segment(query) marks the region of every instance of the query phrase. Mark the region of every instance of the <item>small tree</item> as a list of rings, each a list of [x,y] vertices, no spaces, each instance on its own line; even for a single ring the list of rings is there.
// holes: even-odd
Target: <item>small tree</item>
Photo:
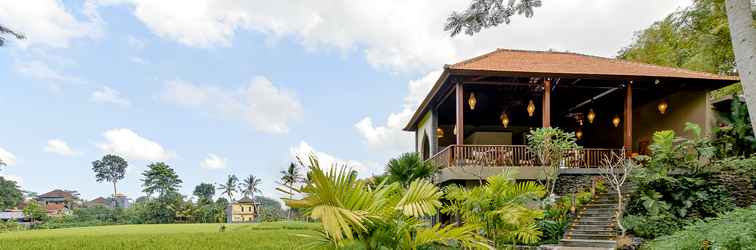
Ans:
[[[12,35],[13,36],[17,39],[25,39],[25,36],[10,29],[2,25],[0,25],[0,46],[4,46],[6,39],[3,35],[8,34]]]
[[[234,175],[228,175],[227,180],[225,184],[220,184],[218,189],[222,190],[221,195],[227,195],[228,197],[228,202],[232,202],[234,201],[233,197],[235,192],[236,192],[238,185],[238,178]]]
[[[43,220],[46,216],[46,212],[43,208],[38,202],[34,201],[30,201],[27,205],[23,210],[23,212],[24,216],[30,219],[32,223],[39,220]]]
[[[201,204],[208,204],[213,202],[213,197],[215,193],[215,187],[213,184],[205,183],[201,183],[194,188],[193,194],[198,197],[198,203]]]
[[[16,182],[11,180],[7,180],[0,176],[0,211],[4,211],[6,209],[15,207],[23,201],[23,193],[18,187]]]
[[[463,31],[467,34],[472,35],[479,32],[483,29],[497,26],[503,23],[510,24],[510,18],[516,14],[523,15],[527,17],[532,17],[534,13],[534,8],[541,6],[541,0],[510,0],[506,3],[502,0],[474,0],[465,11],[461,12],[454,11],[448,18],[444,30],[450,32],[452,37]]]
[[[622,219],[624,204],[622,188],[627,179],[638,166],[628,158],[624,157],[626,156],[624,147],[619,153],[613,153],[610,155],[605,155],[603,159],[603,164],[599,168],[601,175],[616,193],[617,197],[617,208],[615,212],[616,225],[620,228],[622,237],[625,235],[626,230],[622,223]]]
[[[148,165],[148,170],[143,172],[144,179],[142,179],[143,183],[142,185],[143,191],[149,195],[156,193],[158,194],[160,198],[165,197],[166,194],[178,192],[177,191],[180,186],[182,181],[170,166],[161,162]]]
[[[302,174],[298,171],[300,171],[298,167],[295,163],[290,163],[287,169],[280,172],[282,176],[280,180],[280,184],[289,190],[283,190],[279,188],[277,189],[289,195],[289,199],[292,200],[293,198],[294,186],[303,180]],[[287,211],[287,220],[291,220],[291,213],[292,211],[290,207]]]
[[[385,171],[386,171],[388,182],[399,182],[402,186],[406,187],[413,181],[417,179],[423,179],[431,177],[436,171],[436,169],[430,161],[426,161],[421,158],[419,154],[415,153],[405,153],[397,158],[393,158],[387,163]]]
[[[527,136],[528,144],[528,149],[530,153],[535,154],[543,168],[544,172],[545,186],[549,195],[553,194],[555,186],[559,173],[559,167],[564,165],[564,160],[567,154],[579,148],[576,142],[574,133],[568,133],[556,128],[539,128],[534,130]]]
[[[114,207],[118,207],[117,200],[117,189],[116,185],[118,181],[124,179],[125,175],[125,171],[128,165],[127,161],[120,157],[115,155],[108,154],[104,156],[101,160],[97,160],[92,163],[92,168],[95,173],[96,181],[99,182],[107,181],[113,184],[114,193],[113,194],[113,199]]]

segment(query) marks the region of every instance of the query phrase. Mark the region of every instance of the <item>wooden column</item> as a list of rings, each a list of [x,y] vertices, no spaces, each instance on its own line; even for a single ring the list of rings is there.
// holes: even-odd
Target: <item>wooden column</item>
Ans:
[[[550,122],[550,111],[551,87],[551,79],[545,79],[544,82],[544,92],[542,102],[542,127],[546,128],[551,127]]]
[[[464,137],[464,94],[462,81],[455,84],[456,106],[456,126],[457,130],[456,135],[456,145],[463,145]]]
[[[632,137],[632,105],[633,107],[632,98],[632,80],[626,85],[626,95],[624,109],[624,127],[623,125],[624,130],[623,145],[625,148],[627,153],[630,154],[632,151],[633,142]]]

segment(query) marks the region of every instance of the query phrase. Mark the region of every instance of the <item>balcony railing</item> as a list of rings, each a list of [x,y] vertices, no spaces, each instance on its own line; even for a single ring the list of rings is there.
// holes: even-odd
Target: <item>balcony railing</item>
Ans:
[[[515,167],[538,166],[542,165],[537,156],[528,150],[526,145],[450,145],[428,159],[441,168],[450,167],[477,166],[511,166]],[[593,168],[601,166],[605,157],[610,157],[614,154],[621,154],[621,149],[589,148],[579,148],[567,153],[567,155],[561,164],[565,167],[576,168]]]

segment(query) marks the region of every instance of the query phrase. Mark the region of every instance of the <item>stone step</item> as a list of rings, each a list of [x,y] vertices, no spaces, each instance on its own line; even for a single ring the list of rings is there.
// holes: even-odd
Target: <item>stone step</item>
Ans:
[[[613,229],[600,228],[602,229],[574,229],[567,234],[570,235],[578,235],[582,234],[599,235],[612,236],[616,235],[616,231]]]
[[[585,234],[581,233],[582,234],[574,233],[573,234],[569,234],[567,235],[567,239],[576,239],[597,240],[613,240],[617,237],[616,236],[615,234],[609,235]]]
[[[614,208],[618,205],[615,203],[593,203],[585,205],[583,207],[588,209],[593,208]]]
[[[606,226],[613,225],[611,224],[615,221],[597,220],[585,220],[581,221],[577,221],[573,223],[573,225],[578,226]]]
[[[614,249],[616,246],[616,241],[612,240],[593,240],[571,239],[563,239],[559,241],[561,246],[576,247],[584,247],[605,248]]]
[[[570,230],[614,230],[614,226],[611,224],[574,224],[569,227]]]

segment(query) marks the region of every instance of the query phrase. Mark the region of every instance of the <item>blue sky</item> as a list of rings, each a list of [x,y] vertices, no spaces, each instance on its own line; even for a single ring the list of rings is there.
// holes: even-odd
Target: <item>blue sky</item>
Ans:
[[[633,32],[647,26],[690,1],[669,1],[661,4],[656,1],[546,1],[533,19],[516,18],[512,25],[495,28],[474,37],[449,38],[442,30],[444,18],[450,11],[464,7],[464,1],[414,1],[409,4],[398,1],[280,1],[148,1],[144,0],[22,1],[0,0],[0,23],[23,33],[29,38],[21,41],[10,40],[0,51],[0,149],[0,157],[7,163],[0,175],[19,180],[23,189],[42,193],[57,188],[78,190],[87,200],[112,193],[110,184],[95,182],[90,163],[108,153],[123,155],[129,162],[128,174],[118,188],[133,198],[141,196],[140,177],[147,164],[161,160],[174,167],[184,182],[181,192],[188,195],[199,182],[221,183],[227,174],[261,176],[265,196],[279,197],[274,189],[279,173],[295,155],[313,152],[327,162],[344,162],[358,169],[363,176],[380,172],[388,158],[412,150],[411,133],[399,131],[436,78],[443,64],[475,56],[499,47],[538,50],[557,49],[611,57],[632,40]]]

